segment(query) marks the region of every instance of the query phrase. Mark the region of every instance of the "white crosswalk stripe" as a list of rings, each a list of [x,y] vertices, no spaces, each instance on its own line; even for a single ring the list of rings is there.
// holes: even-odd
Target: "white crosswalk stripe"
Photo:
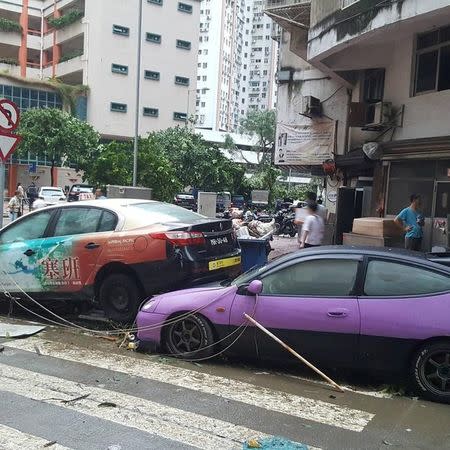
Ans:
[[[0,364],[0,375],[1,379],[0,390],[16,394],[24,397],[57,405],[94,417],[111,421],[121,425],[135,428],[168,439],[175,440],[184,444],[203,449],[217,448],[224,449],[242,448],[242,441],[260,436],[259,432],[216,419],[170,407],[154,402],[129,395],[90,386],[79,383],[18,368]],[[107,405],[113,404],[118,406],[101,407],[102,404]],[[87,398],[79,398],[88,394]]]
[[[107,354],[97,351],[50,341],[39,338],[31,338],[26,340],[7,342],[7,347],[34,352],[36,345],[42,354],[65,360],[110,370],[155,381],[161,382],[239,402],[253,406],[328,425],[352,431],[361,432],[374,417],[373,413],[336,405],[322,401],[256,386],[248,383],[203,373],[197,372],[152,361],[114,354]]]
[[[0,450],[33,450],[45,448],[45,445],[51,444],[48,440],[25,433],[5,425],[0,424]],[[56,443],[51,445],[51,450],[70,450],[67,448]]]

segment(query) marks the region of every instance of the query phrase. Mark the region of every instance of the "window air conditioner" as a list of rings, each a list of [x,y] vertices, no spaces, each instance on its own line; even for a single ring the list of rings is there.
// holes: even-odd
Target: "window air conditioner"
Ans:
[[[392,119],[392,102],[380,102],[373,104],[369,105],[367,109],[367,121],[366,126],[380,126],[388,124]]]

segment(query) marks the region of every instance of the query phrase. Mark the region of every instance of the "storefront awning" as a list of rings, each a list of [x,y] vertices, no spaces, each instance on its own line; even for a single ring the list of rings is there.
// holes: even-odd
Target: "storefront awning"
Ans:
[[[446,159],[450,158],[450,136],[443,136],[441,137],[421,138],[419,139],[403,140],[387,142],[382,144],[383,152],[382,160],[425,159]]]

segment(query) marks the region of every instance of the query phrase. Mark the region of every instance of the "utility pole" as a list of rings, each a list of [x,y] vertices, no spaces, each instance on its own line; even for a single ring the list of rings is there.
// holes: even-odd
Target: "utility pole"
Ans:
[[[139,0],[139,7],[138,30],[137,64],[136,73],[136,100],[135,123],[134,145],[133,160],[133,186],[135,187],[137,184],[138,156],[139,130],[140,106],[140,98],[141,76],[141,61],[142,39],[142,28],[143,6],[143,0]]]

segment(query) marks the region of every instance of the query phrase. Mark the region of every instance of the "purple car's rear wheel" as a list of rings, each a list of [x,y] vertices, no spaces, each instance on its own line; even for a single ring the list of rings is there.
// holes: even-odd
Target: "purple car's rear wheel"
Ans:
[[[415,356],[413,361],[414,375],[414,379],[417,391],[426,398],[430,400],[439,402],[450,403],[450,341],[442,341],[428,344],[427,344],[420,349]]]
[[[181,358],[189,359],[206,358],[211,357],[214,352],[214,335],[210,324],[203,316],[196,314],[187,317],[181,316],[179,321],[175,318],[171,318],[176,321],[165,327],[164,332],[164,343],[169,353]]]

